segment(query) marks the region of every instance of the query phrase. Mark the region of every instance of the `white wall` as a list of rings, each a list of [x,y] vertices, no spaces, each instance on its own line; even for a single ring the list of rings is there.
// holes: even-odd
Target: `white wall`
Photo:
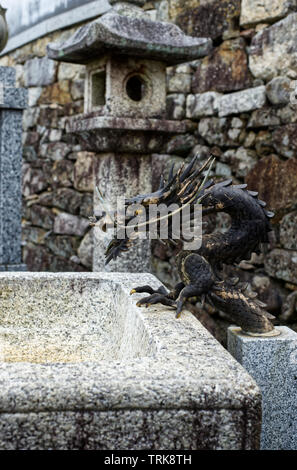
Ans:
[[[110,7],[108,0],[1,0],[0,2],[3,7],[7,8],[7,12],[6,16],[9,27],[10,36],[7,46],[1,55],[3,55],[10,51],[51,32],[100,15],[107,11]]]

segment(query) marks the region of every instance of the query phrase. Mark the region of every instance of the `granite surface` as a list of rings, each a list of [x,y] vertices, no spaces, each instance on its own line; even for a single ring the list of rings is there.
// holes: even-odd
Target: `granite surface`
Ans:
[[[8,67],[0,66],[0,82],[3,86],[10,87],[14,87],[16,82],[16,70],[12,67]]]
[[[0,373],[0,449],[249,449],[258,447],[261,401],[258,387],[247,373],[189,312],[184,312],[177,321],[173,311],[165,307],[137,308],[135,304],[140,295],[129,296],[130,289],[138,285],[150,284],[153,288],[160,285],[156,278],[147,274],[107,273],[0,273],[1,330],[0,335],[1,354]]]
[[[0,108],[17,109],[23,110],[27,107],[28,95],[28,91],[24,88],[4,87],[3,90],[3,95],[0,104]]]
[[[228,350],[244,367],[255,380],[260,388],[262,393],[263,414],[262,423],[261,448],[267,450],[297,450],[297,422],[296,418],[297,398],[296,378],[297,374],[297,334],[289,328],[281,326],[275,328],[282,334],[272,338],[258,338],[242,335],[237,327],[230,327],[228,334]]]
[[[27,90],[20,88],[15,88],[15,69],[8,67],[0,67],[0,83],[2,87],[0,91],[0,270],[16,270],[22,265],[21,254],[21,179],[22,157],[22,111],[26,107],[27,99]]]
[[[22,135],[22,111],[5,109],[0,112],[0,211],[0,265],[12,265],[21,263],[21,179]]]

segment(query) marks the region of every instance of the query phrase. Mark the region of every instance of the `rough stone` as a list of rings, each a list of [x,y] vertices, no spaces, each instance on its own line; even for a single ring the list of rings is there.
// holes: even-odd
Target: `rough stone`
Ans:
[[[254,381],[246,372],[189,312],[185,311],[178,323],[169,308],[138,309],[128,292],[136,285],[148,284],[157,289],[161,283],[149,274],[97,273],[28,273],[22,277],[20,273],[13,277],[9,274],[1,277],[2,311],[8,311],[2,322],[3,336],[0,408],[2,412],[0,431],[0,448],[5,449],[58,449],[62,450],[81,449],[124,449],[128,450],[157,449],[255,449],[259,446],[261,410],[261,399],[259,389]]]
[[[23,226],[22,229],[22,238],[24,243],[30,242],[36,244],[40,245],[39,244],[43,245],[45,237],[48,232],[45,230],[38,227],[28,226]]]
[[[157,11],[157,20],[160,21],[169,21],[169,6],[167,0],[161,0],[158,6]]]
[[[255,77],[266,80],[270,80],[278,75],[289,76],[291,69],[295,70],[297,57],[296,47],[297,33],[297,13],[292,13],[284,19],[261,31],[253,37],[250,49],[249,62],[250,70]]]
[[[52,229],[55,217],[52,211],[49,209],[45,207],[41,206],[37,204],[33,204],[29,209],[30,219],[33,225],[47,229]]]
[[[84,88],[85,84],[84,80],[76,80],[71,83],[71,84],[70,90],[73,100],[83,99],[84,97]]]
[[[232,37],[239,35],[240,0],[234,0],[228,1],[216,0],[206,1],[200,0],[189,3],[179,0],[172,3],[170,0],[170,18],[174,20],[178,26],[189,35],[199,37],[208,37],[215,39],[222,37],[226,39]]]
[[[86,231],[89,226],[89,222],[87,219],[63,212],[61,212],[55,217],[54,221],[53,232],[57,234],[73,235],[82,236],[84,235]]]
[[[38,120],[40,115],[40,109],[38,108],[29,108],[23,111],[23,130],[25,131],[37,125]]]
[[[42,193],[38,195],[38,204],[50,207],[54,206],[53,205],[53,193],[50,189],[49,191]]]
[[[173,70],[172,72],[170,71],[167,72],[167,91],[170,93],[186,93],[184,94],[190,93],[191,89],[192,74],[188,73],[178,73]]]
[[[94,156],[96,154],[89,152],[79,152],[74,166],[74,188],[80,191],[94,191],[94,172],[93,174]]]
[[[171,94],[167,96],[166,101],[166,113],[167,119],[180,120],[184,119],[186,115],[186,102],[185,95],[181,93],[177,94]]]
[[[86,271],[86,268],[73,262],[67,258],[56,256],[45,247],[40,245],[36,245],[32,243],[28,243],[28,244],[24,246],[23,251],[24,262],[26,262],[29,271],[33,271],[61,272],[65,272]]]
[[[270,155],[274,152],[274,150],[272,140],[272,133],[266,130],[262,130],[256,135],[255,144],[256,151],[259,156]]]
[[[173,137],[168,143],[166,147],[166,153],[171,154],[185,156],[187,156],[191,150],[197,143],[197,139],[191,134],[183,134],[185,135],[177,136]]]
[[[54,206],[64,210],[72,214],[79,214],[81,206],[83,202],[83,195],[80,193],[70,188],[60,188],[53,192],[52,202]],[[80,214],[83,215],[85,214]]]
[[[272,141],[274,148],[276,152],[283,156],[288,158],[297,157],[297,124],[289,124],[284,126],[279,127],[273,132],[272,137]]]
[[[93,237],[93,230],[91,229],[84,237],[78,249],[78,254],[81,264],[88,268],[92,269],[93,261],[93,244],[94,246]]]
[[[58,128],[59,126],[59,110],[57,106],[57,105],[52,106],[42,105],[41,107],[37,108],[39,112],[38,118],[38,124],[39,124],[48,128]]]
[[[146,0],[129,0],[130,5],[131,4],[134,4],[138,6],[144,6],[144,5],[146,2]],[[118,3],[120,3],[120,0],[109,0],[109,3],[112,5]]]
[[[43,88],[41,87],[30,87],[28,90],[28,106],[31,107],[32,107],[36,106],[41,95]]]
[[[193,76],[192,85],[192,91],[195,93],[201,93],[212,90],[219,92],[228,92],[250,87],[252,84],[252,77],[248,67],[248,61],[245,46],[245,42],[243,38],[238,38],[223,42],[219,47],[215,48],[211,54],[198,62],[197,69]]]
[[[254,146],[256,138],[256,136],[255,132],[252,131],[248,133],[244,141],[244,147],[249,148]]]
[[[257,162],[257,156],[255,151],[241,147],[237,149],[232,149],[228,150],[222,154],[221,159],[224,162],[230,165],[234,173],[238,177],[244,177],[250,172]]]
[[[296,422],[296,401],[297,397],[295,384],[296,380],[296,366],[297,334],[288,327],[275,327],[282,334],[272,338],[256,338],[241,334],[238,328],[230,327],[228,333],[228,349],[232,354],[255,380],[262,391],[262,421],[261,450],[292,450],[296,448],[297,427]]]
[[[70,257],[76,254],[79,243],[78,238],[74,237],[62,235],[55,235],[51,234],[45,238],[44,242],[46,247],[48,247],[51,252],[58,256],[70,259]]]
[[[48,187],[50,182],[46,180],[42,170],[33,168],[28,164],[24,164],[23,167],[22,193],[25,197],[35,193],[38,193],[43,191]]]
[[[287,296],[282,306],[282,313],[280,317],[281,320],[284,321],[291,323],[297,320],[297,292],[296,290]]]
[[[27,61],[24,66],[25,86],[28,87],[38,87],[45,86],[53,84],[56,78],[57,63],[45,56],[46,57],[40,58],[36,57]]]
[[[276,211],[277,215],[276,220],[287,211],[295,209],[297,204],[297,161],[293,159],[282,161],[273,155],[262,158],[249,173],[246,178],[246,182],[251,190],[255,190],[259,192],[259,197],[267,203],[267,207],[271,210]]]
[[[297,7],[295,0],[242,0],[240,22],[241,26],[246,27],[252,26],[259,23],[263,23],[270,22],[281,19]]]
[[[48,140],[51,142],[60,142],[62,138],[62,130],[58,129],[52,129],[49,131]]]
[[[278,115],[280,119],[282,124],[285,124],[296,123],[297,121],[296,105],[292,104],[289,104],[285,106],[278,109],[277,110],[277,115]]]
[[[219,116],[221,117],[226,116],[232,114],[237,114],[252,111],[256,109],[260,108],[264,106],[266,102],[266,91],[265,86],[261,86],[252,88],[222,96],[218,103]]]
[[[268,306],[264,308],[270,313],[278,317],[281,312],[283,301],[283,292],[280,288],[279,283],[275,282],[271,277],[270,279],[267,275],[257,274],[252,278],[252,289],[258,293],[258,299],[263,302]],[[264,255],[259,255],[253,254],[252,258],[256,256],[262,258],[258,260],[251,260],[254,265],[259,265],[263,266],[264,262]]]
[[[59,64],[58,72],[58,76],[57,77],[58,81],[69,80],[75,80],[79,78],[84,78],[85,72],[85,68],[83,65],[77,64],[72,64],[63,62]]]
[[[242,129],[244,126],[244,121],[241,119],[237,117],[233,117],[235,118],[232,118],[231,124],[232,128],[238,129]]]
[[[273,277],[295,284],[297,284],[297,251],[290,251],[283,249],[276,248],[267,254],[265,261],[265,268],[268,274]]]
[[[232,128],[228,131],[228,134],[227,134],[229,138],[237,142],[238,140],[239,142],[239,138],[241,133],[240,129],[234,128],[236,129]]]
[[[297,250],[297,234],[296,230],[297,224],[297,211],[285,215],[282,219],[280,223],[280,243],[283,248],[294,250]]]
[[[252,112],[252,113],[247,125],[247,128],[259,128],[268,127],[273,126],[271,127],[279,126],[281,123],[280,117],[278,116],[277,111],[276,109],[270,107],[266,107],[264,108],[258,109]]]
[[[186,114],[187,118],[191,119],[195,119],[206,116],[211,116],[218,113],[218,103],[222,95],[216,92],[207,92],[205,93],[192,95],[188,95],[187,100],[187,109]]]
[[[71,150],[69,147],[69,145],[64,142],[52,142],[54,143],[45,144],[41,144],[40,149],[40,153],[39,153],[41,157],[50,159],[54,161],[63,160],[69,154]]]
[[[225,178],[227,178],[231,176],[232,174],[230,166],[227,165],[223,163],[219,162],[217,162],[215,172],[216,176],[221,176]]]
[[[269,100],[272,104],[277,105],[281,105],[288,104],[290,100],[290,96],[292,91],[291,84],[291,80],[286,77],[274,77],[266,86],[266,93]]]
[[[35,147],[38,143],[40,139],[40,134],[36,131],[30,131],[23,134],[23,144],[27,146],[35,145]]]
[[[74,166],[73,162],[66,160],[57,160],[59,161],[55,161],[53,166],[52,173],[52,182],[54,186],[58,185],[66,187],[71,187],[73,184]]]
[[[79,215],[86,218],[93,216],[94,212],[93,205],[93,195],[91,194],[84,193],[82,198],[82,202],[80,206],[80,208]]]
[[[212,118],[204,118],[200,119],[198,126],[198,130],[200,135],[204,138],[209,145],[228,146],[234,147],[237,144],[228,137],[228,131],[231,126],[231,122],[226,118],[210,117]]]
[[[37,160],[38,159],[36,151],[34,147],[32,146],[24,146],[23,149],[23,159],[27,162],[31,162],[31,163]]]
[[[72,102],[72,98],[70,90],[70,80],[64,80],[45,87],[37,103],[43,105],[47,104],[56,103],[60,105],[64,105]]]

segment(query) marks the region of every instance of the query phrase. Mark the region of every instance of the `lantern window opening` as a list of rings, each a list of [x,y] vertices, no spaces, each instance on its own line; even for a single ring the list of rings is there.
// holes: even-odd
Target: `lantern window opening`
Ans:
[[[145,80],[141,75],[137,74],[134,74],[128,78],[126,82],[126,92],[128,96],[132,101],[139,102],[145,97],[147,89],[147,85]]]
[[[91,73],[91,99],[92,107],[93,109],[100,106],[104,106],[106,102],[106,73],[105,69],[101,69],[103,70],[97,70]]]

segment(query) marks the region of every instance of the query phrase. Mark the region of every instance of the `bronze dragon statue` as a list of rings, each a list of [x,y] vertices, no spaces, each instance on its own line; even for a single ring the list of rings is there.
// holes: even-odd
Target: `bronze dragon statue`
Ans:
[[[153,204],[164,204],[169,207],[173,204],[178,207],[190,206],[190,223],[194,216],[193,206],[199,202],[202,206],[202,215],[220,212],[228,213],[232,221],[229,230],[224,233],[214,233],[203,235],[201,246],[195,250],[180,249],[176,261],[181,281],[169,293],[163,286],[154,291],[150,286],[135,287],[130,293],[148,293],[149,295],[138,301],[137,306],[148,306],[159,303],[176,308],[176,317],[179,316],[187,300],[194,298],[206,301],[225,313],[246,332],[260,334],[271,332],[274,328],[271,321],[274,317],[265,310],[266,305],[256,298],[255,294],[237,285],[238,279],[223,279],[221,271],[224,264],[233,264],[250,258],[253,252],[260,253],[261,245],[268,242],[268,232],[271,231],[270,219],[275,214],[265,209],[266,203],[257,198],[258,193],[247,189],[247,184],[233,185],[231,179],[217,183],[207,178],[213,161],[211,156],[201,168],[197,168],[197,156],[187,166],[183,165],[175,174],[172,166],[167,182],[162,179],[158,191],[150,194],[144,194],[125,200],[125,208],[134,207],[136,203],[142,208],[124,217],[125,227],[141,211],[147,228],[152,222],[149,215],[149,207]],[[128,237],[114,237],[106,251],[106,263],[114,259],[123,251],[127,251],[134,240]],[[168,215],[168,236],[167,243],[175,243],[171,222],[172,217]],[[115,222],[118,214],[114,214]]]

